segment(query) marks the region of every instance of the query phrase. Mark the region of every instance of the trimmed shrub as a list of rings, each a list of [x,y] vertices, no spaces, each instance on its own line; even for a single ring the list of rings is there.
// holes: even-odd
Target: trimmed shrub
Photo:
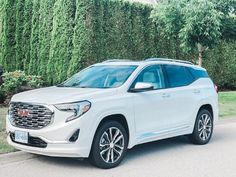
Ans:
[[[42,77],[33,75],[26,75],[25,72],[21,71],[16,71],[12,72],[7,72],[3,74],[3,78],[4,82],[0,87],[0,97],[1,103],[7,98],[11,97],[13,94],[27,90],[28,90],[41,87],[44,83]]]

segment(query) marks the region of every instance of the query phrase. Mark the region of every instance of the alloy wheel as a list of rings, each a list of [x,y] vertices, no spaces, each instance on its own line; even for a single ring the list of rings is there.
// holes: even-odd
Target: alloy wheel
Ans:
[[[114,127],[110,127],[103,133],[100,139],[99,147],[100,151],[100,155],[104,162],[109,163],[115,163],[122,155],[124,148],[124,136],[120,130],[118,128]]]
[[[212,131],[212,122],[211,117],[207,114],[202,114],[198,122],[198,126],[199,138],[204,141],[208,140],[211,135]]]

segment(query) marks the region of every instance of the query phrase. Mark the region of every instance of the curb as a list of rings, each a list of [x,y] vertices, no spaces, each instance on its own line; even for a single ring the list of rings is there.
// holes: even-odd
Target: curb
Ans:
[[[35,158],[38,156],[30,153],[28,153],[21,151],[16,151],[18,152],[13,152],[5,154],[1,154],[0,157],[0,166],[5,165],[11,163],[22,161],[30,159]]]

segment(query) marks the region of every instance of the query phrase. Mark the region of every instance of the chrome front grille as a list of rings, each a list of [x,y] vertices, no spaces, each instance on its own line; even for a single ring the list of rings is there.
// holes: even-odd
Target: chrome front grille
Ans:
[[[44,127],[45,127],[51,123],[53,116],[53,110],[51,109],[47,106],[36,104],[24,103],[18,102],[14,102],[16,103],[10,103],[9,111],[9,115],[10,121],[12,125],[20,128],[31,129],[40,129]]]

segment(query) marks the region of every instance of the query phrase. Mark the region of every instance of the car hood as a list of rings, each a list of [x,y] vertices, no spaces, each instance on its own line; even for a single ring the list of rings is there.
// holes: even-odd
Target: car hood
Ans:
[[[115,94],[114,93],[115,89],[107,89],[87,88],[80,88],[64,87],[60,87],[52,86],[54,87],[49,87],[32,90],[23,92],[17,94],[12,97],[11,102],[24,102],[33,103],[52,104],[67,103],[85,100],[89,100],[92,98],[107,96]]]

